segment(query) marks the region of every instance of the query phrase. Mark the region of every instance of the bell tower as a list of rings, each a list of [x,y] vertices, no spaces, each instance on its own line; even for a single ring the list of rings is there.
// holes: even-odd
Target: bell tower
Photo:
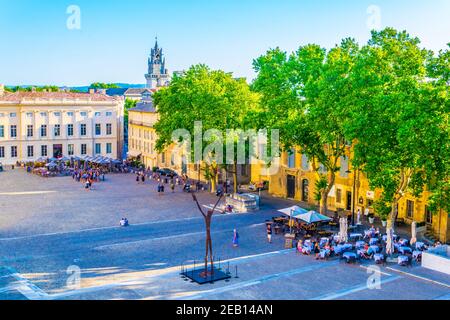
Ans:
[[[165,60],[162,48],[159,47],[157,38],[156,37],[154,46],[151,50],[150,56],[148,59],[148,72],[145,76],[147,82],[146,87],[149,89],[155,89],[159,87],[166,86],[169,84],[170,78],[168,71],[165,67]]]

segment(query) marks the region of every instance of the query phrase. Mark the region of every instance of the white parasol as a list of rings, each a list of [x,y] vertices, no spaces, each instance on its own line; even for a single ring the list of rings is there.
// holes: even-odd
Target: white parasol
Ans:
[[[414,220],[411,225],[411,239],[410,244],[413,245],[417,242],[417,229],[416,231],[417,224]]]
[[[348,238],[348,233],[347,218],[340,218],[340,223],[339,240],[341,242],[347,242]]]

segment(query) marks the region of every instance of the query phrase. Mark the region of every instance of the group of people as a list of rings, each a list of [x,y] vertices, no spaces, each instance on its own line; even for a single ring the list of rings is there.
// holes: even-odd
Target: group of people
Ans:
[[[105,181],[105,177],[106,171],[99,168],[78,169],[78,168],[73,170],[72,175],[73,180],[77,182],[81,182],[86,190],[92,190],[92,189],[94,182],[96,182]]]

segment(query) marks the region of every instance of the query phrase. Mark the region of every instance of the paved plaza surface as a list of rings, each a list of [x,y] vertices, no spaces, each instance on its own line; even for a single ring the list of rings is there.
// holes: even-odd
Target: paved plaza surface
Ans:
[[[218,214],[213,217],[212,232],[214,252],[223,269],[230,268],[232,278],[227,282],[199,285],[186,281],[179,276],[181,266],[198,265],[204,254],[204,222],[190,195],[179,190],[159,196],[156,191],[156,182],[150,181],[138,186],[132,174],[108,175],[106,181],[94,185],[94,190],[87,191],[70,177],[43,178],[25,173],[21,168],[0,173],[0,299],[201,299],[243,299],[247,300],[270,299],[295,300],[328,299],[450,299],[450,279],[446,275],[428,270],[416,265],[412,267],[399,267],[392,263],[381,267],[381,287],[373,289],[367,286],[371,263],[348,265],[337,259],[317,261],[312,257],[298,255],[294,250],[284,250],[282,236],[275,236],[272,245],[266,242],[265,221],[277,214],[275,210],[294,204],[290,201],[264,196],[262,210],[247,214]],[[209,206],[218,198],[207,193],[202,193],[197,196],[205,206]],[[240,233],[240,246],[233,249],[231,242],[234,228]],[[127,217],[132,225],[127,228],[117,227],[121,217]],[[79,269],[80,277],[76,277]]]

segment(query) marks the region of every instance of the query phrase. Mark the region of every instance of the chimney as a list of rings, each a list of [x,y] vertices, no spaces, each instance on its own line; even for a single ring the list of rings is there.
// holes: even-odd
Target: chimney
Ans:
[[[2,96],[4,94],[5,90],[5,89],[3,84],[0,84],[0,96]]]

